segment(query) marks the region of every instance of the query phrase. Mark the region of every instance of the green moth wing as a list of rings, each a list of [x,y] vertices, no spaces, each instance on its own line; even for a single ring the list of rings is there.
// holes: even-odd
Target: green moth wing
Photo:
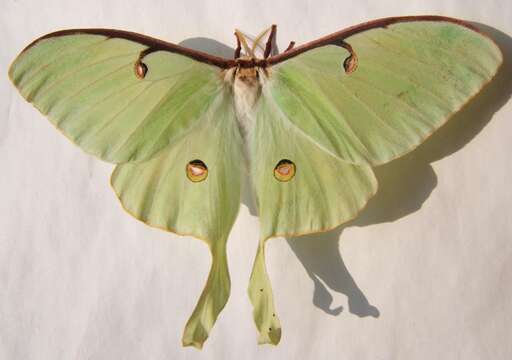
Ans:
[[[254,307],[254,319],[259,332],[259,343],[277,344],[280,340],[281,328],[274,306],[271,289],[265,266],[264,245],[268,238],[278,236],[296,236],[314,232],[327,231],[355,217],[360,210],[377,190],[377,182],[370,166],[366,164],[353,164],[330,154],[320,145],[292,124],[291,120],[281,110],[271,95],[273,83],[264,90],[256,110],[256,122],[252,141],[253,145],[252,152],[254,156],[251,168],[252,178],[257,196],[258,211],[260,220],[260,240],[249,286],[249,295]]]
[[[282,61],[273,66],[272,94],[281,109],[295,126],[312,138],[330,153],[344,160],[355,163],[383,164],[412,150],[443,124],[485,85],[492,79],[502,61],[501,51],[493,41],[466,25],[462,25],[455,21],[423,21],[421,16],[417,21],[412,17],[379,20],[342,31],[342,36],[334,34],[326,38],[325,45],[303,52],[297,47],[298,55],[284,53],[269,61]],[[343,44],[349,44],[355,55],[353,60],[358,66],[351,72],[344,71],[344,60],[351,56]]]
[[[85,29],[59,32],[47,35],[31,44],[18,56],[9,69],[9,76],[23,97],[48,117],[50,121],[70,139],[87,152],[113,163],[145,160],[186,133],[198,120],[214,100],[221,86],[219,68],[225,65],[222,61],[205,54],[199,61],[193,57],[196,53],[183,48],[141,35],[117,30]],[[137,65],[141,67],[137,77]]]
[[[194,311],[186,325],[183,336],[183,345],[201,348],[229,296],[230,286],[226,255],[226,241],[239,208],[240,168],[240,137],[236,123],[230,90],[226,88],[222,76],[230,61],[141,35],[117,30],[91,29],[61,31],[44,36],[30,45],[18,56],[9,69],[9,76],[24,98],[31,102],[44,114],[69,138],[87,152],[113,163],[120,163],[113,172],[111,183],[123,206],[130,214],[149,225],[180,234],[193,236],[207,242],[212,256],[211,269],[204,289]]]
[[[261,343],[278,344],[281,334],[281,328],[275,311],[271,288],[265,266],[265,241],[271,237],[300,235],[326,231],[353,219],[378,189],[371,166],[382,164],[411,151],[445,122],[494,77],[502,61],[501,52],[494,42],[459,20],[435,17],[408,17],[383,19],[353,27],[269,58],[268,63],[272,64],[269,79],[263,86],[262,95],[255,110],[255,128],[252,139],[252,177],[256,193],[261,227],[261,236],[248,291],[254,308],[253,313]]]
[[[138,163],[127,163],[118,165],[112,175],[111,183],[123,206],[130,214],[149,225],[180,234],[193,236],[203,240],[208,244],[212,257],[211,267],[207,282],[196,307],[185,328],[182,341],[185,346],[190,345],[201,348],[218,315],[227,301],[230,290],[230,280],[228,272],[226,253],[226,241],[239,209],[240,199],[240,168],[241,140],[235,119],[231,95],[225,90],[215,101],[210,110],[199,119],[200,124],[192,129],[188,134],[147,161]],[[203,172],[187,174],[191,163],[203,167]]]

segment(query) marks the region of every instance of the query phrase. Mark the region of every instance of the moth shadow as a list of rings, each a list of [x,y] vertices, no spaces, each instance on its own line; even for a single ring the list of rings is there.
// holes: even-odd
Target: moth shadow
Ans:
[[[504,62],[497,75],[476,97],[425,142],[412,152],[387,164],[374,168],[379,184],[379,190],[356,219],[329,232],[286,239],[292,250],[306,270],[314,285],[313,304],[328,314],[338,316],[343,310],[342,306],[333,304],[334,300],[333,293],[344,294],[348,300],[348,312],[361,317],[371,316],[377,318],[380,314],[379,309],[371,304],[347,268],[339,250],[340,236],[345,228],[353,226],[362,227],[381,223],[392,222],[407,216],[419,210],[437,185],[437,176],[430,164],[452,154],[465,146],[488,124],[494,114],[510,99],[512,92],[512,38],[499,30],[483,24],[473,23],[494,39],[503,52]],[[183,44],[194,39],[195,49],[206,51],[216,48],[223,50],[213,54],[232,57],[233,49],[213,40],[201,38],[186,40]],[[246,189],[241,200],[255,216],[256,210]]]
[[[186,39],[180,42],[179,45],[195,50],[205,52],[217,56],[230,59],[234,58],[234,49],[218,41],[209,38],[199,37],[192,38]]]
[[[313,303],[328,314],[336,315],[341,312],[341,306],[333,307],[333,297],[330,291],[344,294],[348,299],[349,312],[361,317],[368,316],[379,317],[379,310],[372,306],[347,269],[339,250],[339,241],[344,228],[355,226],[361,227],[381,223],[392,222],[418,211],[437,185],[437,176],[430,164],[459,150],[471,141],[489,122],[494,114],[510,99],[512,91],[512,38],[497,29],[481,24],[474,24],[492,37],[500,47],[504,56],[504,62],[495,79],[483,89],[481,93],[476,97],[425,142],[412,152],[403,157],[376,168],[375,172],[379,182],[379,190],[356,219],[330,232],[304,236],[286,240],[299,259],[314,283]]]

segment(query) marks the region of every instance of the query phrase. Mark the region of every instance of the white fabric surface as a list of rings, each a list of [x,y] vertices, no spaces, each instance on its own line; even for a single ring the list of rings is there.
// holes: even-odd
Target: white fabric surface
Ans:
[[[250,1],[230,0],[201,3],[193,1],[63,1],[1,1],[0,26],[2,37],[0,57],[0,240],[0,359],[425,359],[512,359],[512,194],[510,187],[512,176],[512,102],[508,101],[512,88],[512,39],[504,34],[512,34],[512,3],[508,1],[411,0],[406,2],[370,1]],[[495,81],[446,126],[410,155],[377,169],[381,190],[358,220],[341,230],[291,241],[278,239],[268,242],[268,266],[284,333],[279,347],[258,346],[246,289],[258,239],[258,220],[243,204],[227,246],[233,287],[231,297],[202,352],[181,346],[181,333],[204,285],[210,261],[207,249],[200,241],[172,235],[146,226],[123,212],[108,182],[113,166],[90,157],[74,146],[18,94],[6,76],[9,63],[32,39],[61,28],[102,27],[132,30],[174,42],[188,39],[188,45],[223,52],[227,49],[198,37],[210,38],[233,47],[235,26],[253,35],[274,22],[278,25],[278,42],[282,50],[291,39],[301,43],[354,24],[381,17],[415,14],[440,14],[483,23],[505,52],[505,65]]]

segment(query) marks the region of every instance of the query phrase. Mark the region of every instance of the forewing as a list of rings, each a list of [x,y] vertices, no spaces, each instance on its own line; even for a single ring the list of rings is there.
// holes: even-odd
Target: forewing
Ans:
[[[339,158],[356,164],[367,163],[374,165],[385,163],[412,150],[443,124],[484,86],[495,74],[502,61],[501,51],[492,40],[453,18],[449,21],[417,20],[413,18],[397,18],[380,20],[347,29],[318,43],[326,43],[307,51],[297,49],[298,56],[284,53],[281,57],[289,59],[272,66],[271,92],[280,109],[297,129],[305,133],[330,153]],[[343,62],[350,55],[346,49],[333,43],[341,44],[342,39],[352,47],[357,57],[357,69],[351,73],[344,72]]]
[[[219,67],[170,50],[182,49],[177,46],[139,35],[119,31],[105,34],[81,32],[77,30],[49,35],[33,43],[20,54],[10,67],[9,76],[23,97],[49,118],[51,122],[69,138],[87,152],[113,163],[118,163],[148,159],[158,151],[184,135],[199,119],[219,94],[222,86]],[[135,65],[140,58],[148,69],[144,78],[136,77]]]
[[[224,306],[229,295],[230,285],[226,255],[226,241],[238,211],[240,198],[240,166],[241,140],[234,116],[231,94],[226,91],[212,104],[209,111],[202,116],[200,125],[192,129],[184,138],[162,151],[150,160],[139,163],[118,164],[112,176],[111,183],[125,209],[136,218],[152,226],[184,235],[190,235],[203,240],[209,245],[212,256],[212,263],[208,280],[197,305],[186,326],[183,337],[183,344],[201,348],[218,315]],[[188,163],[195,160],[201,160],[207,167],[207,176],[202,180],[192,181],[187,174]]]

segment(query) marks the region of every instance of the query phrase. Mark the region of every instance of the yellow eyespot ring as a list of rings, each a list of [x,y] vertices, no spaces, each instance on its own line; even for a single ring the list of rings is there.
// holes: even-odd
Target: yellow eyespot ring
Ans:
[[[186,174],[189,180],[193,182],[200,182],[206,180],[206,179],[208,175],[208,169],[205,163],[198,159],[196,159],[189,162],[186,167]]]
[[[278,181],[285,182],[290,181],[294,176],[296,172],[296,168],[295,164],[291,161],[287,159],[283,159],[278,162],[274,169],[274,176]]]

